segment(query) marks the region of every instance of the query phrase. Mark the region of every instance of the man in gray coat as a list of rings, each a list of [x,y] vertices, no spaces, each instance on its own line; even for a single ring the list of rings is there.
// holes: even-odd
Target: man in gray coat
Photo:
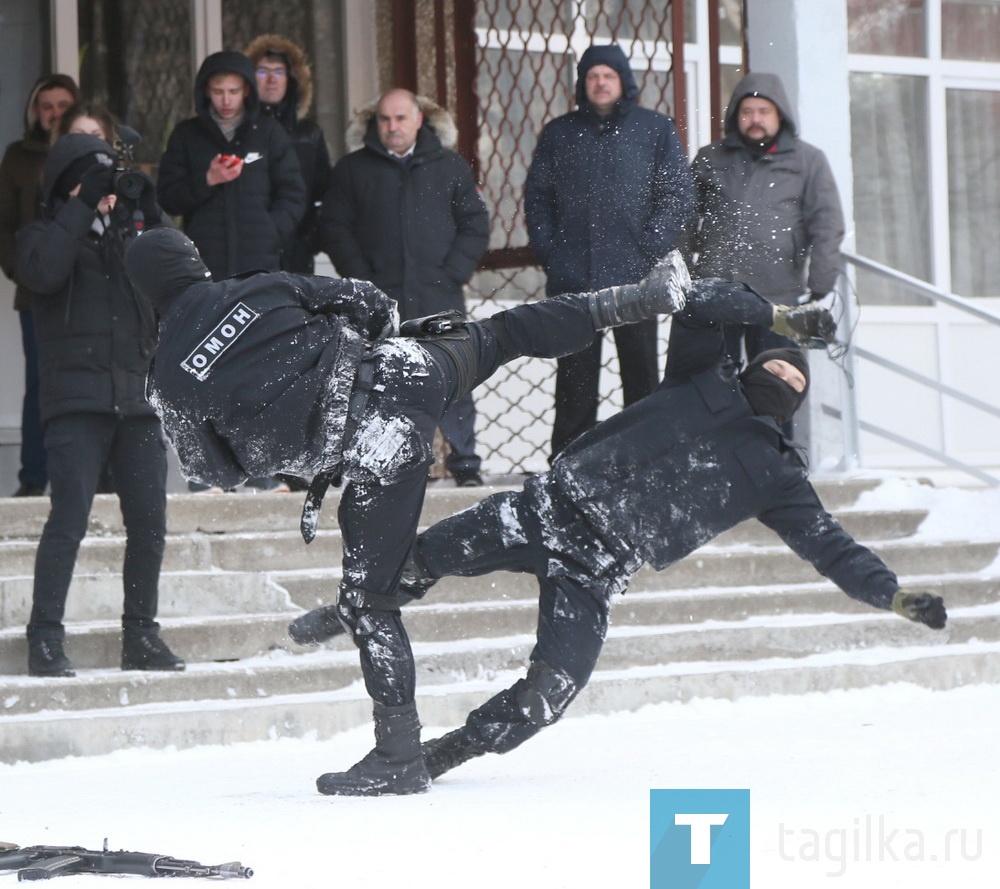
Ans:
[[[697,214],[690,246],[695,260],[692,270],[694,277],[742,281],[776,304],[793,303],[804,294],[815,300],[829,294],[844,266],[840,248],[845,228],[839,195],[828,161],[821,150],[799,139],[796,118],[778,75],[756,72],[743,78],[734,90],[725,115],[725,137],[700,149],[692,165],[697,195]],[[747,358],[751,359],[765,349],[791,345],[766,328],[727,328],[727,345],[734,358],[739,358],[740,338],[745,329]],[[685,335],[680,328],[671,337]]]

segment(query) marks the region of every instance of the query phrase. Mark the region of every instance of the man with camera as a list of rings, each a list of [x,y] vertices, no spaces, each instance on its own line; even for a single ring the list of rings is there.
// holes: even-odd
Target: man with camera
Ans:
[[[157,621],[158,585],[165,540],[166,452],[160,422],[145,397],[145,380],[156,343],[157,321],[151,305],[133,291],[122,264],[125,248],[141,230],[164,224],[151,179],[126,167],[111,145],[92,135],[69,134],[56,141],[45,164],[42,188],[43,211],[39,219],[17,232],[18,276],[31,291],[40,363],[40,402],[51,489],[51,510],[36,553],[32,612],[27,629],[30,675],[56,677],[75,675],[64,649],[63,613],[79,545],[86,532],[90,510],[104,465],[109,466],[120,501],[127,536],[123,568],[124,596],[122,669],[181,670],[185,666],[159,636]]]

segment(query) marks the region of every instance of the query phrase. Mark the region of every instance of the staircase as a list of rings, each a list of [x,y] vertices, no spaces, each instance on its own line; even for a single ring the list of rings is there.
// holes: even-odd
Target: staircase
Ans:
[[[287,622],[303,610],[332,601],[339,579],[339,534],[335,529],[336,502],[332,491],[316,540],[307,548],[297,534],[300,497],[286,494],[171,495],[168,510],[169,535],[161,584],[160,616],[164,637],[189,665],[180,675],[119,671],[122,530],[116,497],[98,496],[80,554],[67,612],[67,650],[79,674],[70,680],[27,677],[24,628],[30,609],[34,552],[49,504],[42,498],[0,500],[0,762],[39,761],[73,755],[95,755],[130,746],[182,747],[294,736],[324,737],[371,721],[354,647],[343,637],[320,649],[302,649],[287,638]],[[788,551],[769,530],[755,522],[740,526],[664,573],[641,572],[613,612],[613,628],[591,684],[568,711],[577,714],[629,709],[664,700],[820,691],[906,681],[941,690],[976,682],[1000,682],[1000,544],[911,541],[925,514],[919,511],[868,512],[853,506],[861,492],[879,484],[876,480],[817,482],[822,500],[857,538],[874,547],[900,575],[905,586],[943,593],[950,612],[949,629],[939,633],[855,603]],[[405,614],[418,665],[418,700],[424,725],[454,726],[468,711],[521,674],[533,641],[536,589],[533,577],[500,574],[478,579],[448,578]],[[428,525],[487,494],[436,481],[429,488],[423,519]]]

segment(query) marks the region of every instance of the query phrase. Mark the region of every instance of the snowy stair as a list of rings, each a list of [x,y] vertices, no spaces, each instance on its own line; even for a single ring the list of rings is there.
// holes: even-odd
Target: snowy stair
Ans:
[[[161,622],[170,645],[189,662],[185,674],[149,674],[119,671],[122,530],[115,497],[99,497],[70,592],[67,649],[79,672],[75,679],[47,680],[27,677],[23,629],[30,608],[33,555],[48,507],[45,500],[0,500],[0,760],[5,762],[94,754],[134,745],[179,747],[311,734],[322,737],[371,720],[354,648],[343,637],[317,650],[297,647],[286,636],[287,623],[300,611],[331,600],[339,578],[340,537],[335,527],[336,497],[325,508],[318,540],[306,548],[297,535],[298,495],[180,495],[171,496],[168,514],[170,532],[161,586]],[[851,532],[883,555],[908,587],[941,591],[949,604],[949,628],[940,634],[855,603],[788,551],[769,530],[755,522],[738,527],[664,573],[643,570],[614,608],[612,629],[593,681],[569,711],[573,714],[631,708],[662,700],[818,691],[908,680],[934,688],[1000,680],[1000,578],[996,566],[999,545],[911,540],[925,514],[919,510],[868,511],[851,508],[859,494],[879,483],[867,480],[818,482],[822,498]],[[417,659],[421,715],[425,724],[457,725],[468,710],[519,676],[531,649],[536,616],[534,579],[518,574],[475,579],[449,578],[405,612]],[[432,523],[486,494],[440,482],[430,486],[423,521]]]

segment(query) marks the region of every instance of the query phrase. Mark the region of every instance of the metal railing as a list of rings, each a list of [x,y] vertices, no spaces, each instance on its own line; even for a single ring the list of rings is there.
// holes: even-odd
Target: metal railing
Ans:
[[[990,486],[1000,486],[1000,479],[944,451],[925,445],[899,433],[861,419],[858,415],[855,389],[846,383],[842,388],[841,409],[822,403],[823,413],[841,421],[844,441],[844,458],[841,466],[846,470],[860,465],[860,432],[866,432],[965,473]],[[873,273],[938,304],[947,306],[1000,328],[1000,316],[970,300],[942,290],[924,281],[870,259],[846,252],[845,258],[850,266]],[[846,354],[844,363],[845,377],[855,379],[853,359],[857,357],[890,371],[914,383],[960,402],[989,416],[1000,418],[1000,409],[952,386],[914,371],[885,357],[851,344]],[[840,285],[845,314],[842,324],[845,329],[854,330],[856,323],[856,306],[848,291],[851,285],[849,278],[842,278]]]

